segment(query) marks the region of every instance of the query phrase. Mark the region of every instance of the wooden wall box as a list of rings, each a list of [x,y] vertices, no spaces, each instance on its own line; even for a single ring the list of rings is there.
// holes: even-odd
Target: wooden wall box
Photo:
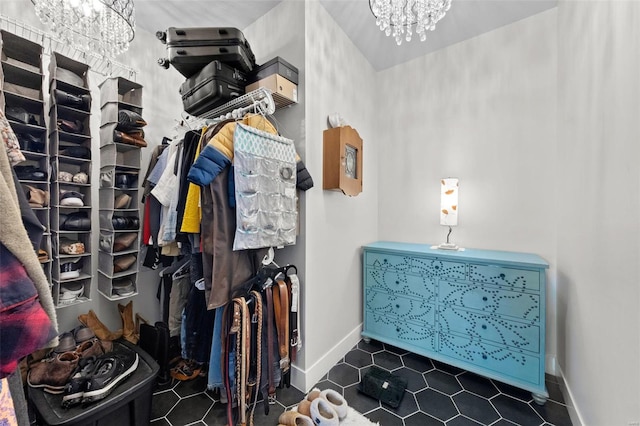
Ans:
[[[323,133],[323,189],[342,191],[345,195],[354,196],[362,192],[362,164],[362,140],[357,131],[349,126],[343,126],[325,130]]]

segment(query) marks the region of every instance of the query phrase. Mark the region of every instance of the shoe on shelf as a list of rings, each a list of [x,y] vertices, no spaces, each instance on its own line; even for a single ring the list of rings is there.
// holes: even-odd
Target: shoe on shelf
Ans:
[[[59,301],[58,301],[60,305],[68,305],[73,303],[77,301],[79,297],[83,296],[84,289],[84,285],[80,282],[67,282],[60,285]],[[79,277],[79,271],[77,271]]]
[[[146,141],[142,138],[138,137],[139,133],[131,134],[126,133],[118,130],[114,130],[114,137],[113,135],[114,142],[117,142],[131,145],[139,147],[147,147]]]
[[[116,129],[124,132],[133,131],[141,128],[147,125],[146,121],[141,117],[141,115],[133,111],[124,109],[120,109],[118,112],[118,123]]]
[[[137,368],[139,360],[137,353],[133,352],[127,353],[113,353],[103,355],[97,358],[95,366],[90,376],[86,381],[86,385],[82,399],[82,403],[87,403],[103,399],[111,393],[116,386],[128,378]]]
[[[63,91],[58,89],[54,89],[54,96],[57,104],[63,105],[86,111],[90,111],[90,103],[91,99],[89,95],[86,94],[82,95],[74,95]]]
[[[134,254],[128,254],[130,255],[125,255],[117,257],[114,261],[114,267],[113,269],[115,273],[125,271],[128,269],[136,262],[137,258]]]
[[[60,280],[63,280],[77,278],[80,276],[80,272],[82,265],[81,258],[75,258],[71,259],[65,259],[62,261],[66,262],[60,265]],[[69,291],[74,291],[74,289],[70,288]]]
[[[125,209],[129,208],[132,198],[130,195],[123,193],[114,198],[114,208],[117,209]]]

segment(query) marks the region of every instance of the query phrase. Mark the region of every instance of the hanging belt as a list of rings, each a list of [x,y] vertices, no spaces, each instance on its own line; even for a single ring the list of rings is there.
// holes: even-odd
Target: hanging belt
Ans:
[[[249,310],[245,299],[241,297],[232,299],[234,312],[234,322],[232,328],[234,330],[239,318],[239,329],[236,344],[236,359],[237,363],[236,374],[236,382],[238,402],[239,426],[246,426],[247,382],[248,384],[249,358],[248,353],[250,346],[251,339]]]
[[[263,312],[262,299],[260,293],[254,290],[250,293],[254,302],[254,315],[252,319],[252,324],[257,322],[257,329],[255,335],[256,361],[256,368],[255,391],[253,405],[251,409],[249,420],[250,426],[253,426],[254,422],[254,416],[255,408],[257,404],[260,387],[260,379],[262,371],[261,361],[262,353],[262,332]]]
[[[230,349],[232,334],[231,330],[238,330],[237,325],[229,327],[229,323],[234,323],[236,318],[234,309],[230,303],[224,306],[222,324],[223,342],[222,340],[223,351],[221,363],[221,367],[227,396],[227,406],[226,408],[227,412],[228,426],[234,426],[232,407],[233,403],[233,398],[231,394],[231,382],[229,376],[229,363]],[[234,316],[230,321],[230,316]]]
[[[274,364],[273,354],[274,340],[273,332],[274,326],[274,306],[271,288],[267,288],[265,291],[267,302],[267,348],[268,370],[268,404],[275,404],[276,402],[275,380],[273,372]]]
[[[283,373],[288,372],[290,367],[289,348],[290,341],[289,336],[289,298],[287,286],[284,281],[279,280],[273,287],[274,311],[278,336],[279,351],[280,357],[280,367]]]
[[[300,283],[296,274],[290,274],[287,281],[289,285],[291,297],[290,296],[291,306],[290,322],[291,338],[290,356],[293,363],[295,361],[297,352],[302,348],[302,337],[300,331],[300,318],[298,314],[300,308],[299,301]]]

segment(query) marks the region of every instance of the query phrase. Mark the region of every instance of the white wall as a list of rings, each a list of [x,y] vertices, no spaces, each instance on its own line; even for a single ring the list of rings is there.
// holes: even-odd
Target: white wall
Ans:
[[[117,62],[127,65],[136,71],[136,75],[130,78],[143,86],[143,116],[148,123],[145,129],[145,138],[150,147],[142,149],[141,174],[146,171],[153,146],[159,144],[164,136],[170,133],[183,108],[178,89],[184,78],[175,70],[164,70],[157,65],[156,60],[160,57],[164,57],[166,48],[151,34],[138,29],[129,51],[116,58]],[[119,315],[116,302],[109,301],[97,292],[98,281],[98,251],[96,250],[92,260],[93,279],[90,302],[57,309],[59,328],[60,333],[78,325],[77,315],[93,309],[101,320],[110,328],[115,329],[122,327],[122,322]],[[125,304],[132,299],[134,311],[153,321],[159,318],[159,303],[155,296],[159,277],[157,272],[140,266],[140,272],[137,283],[139,295],[121,302]],[[93,100],[91,113],[92,155],[93,161],[91,181],[97,182],[99,177],[99,158],[100,93],[98,85],[107,77],[90,70],[89,79]],[[39,20],[35,14],[33,4],[28,0],[1,0],[0,5],[0,14],[29,25],[47,34],[48,30]],[[95,225],[92,234],[92,247],[98,247],[98,185],[93,185],[92,190],[92,200],[96,200],[93,207],[92,218]],[[48,103],[48,76],[47,69],[49,65],[48,44],[45,42],[45,53],[43,64],[45,71],[44,96]]]
[[[435,244],[445,241],[447,229],[439,225],[440,178],[457,176],[460,180],[459,225],[453,229],[452,240],[463,247],[530,252],[540,255],[553,265],[548,277],[547,351],[552,361],[555,350],[554,272],[556,208],[554,198],[557,190],[555,150],[556,142],[556,10],[553,9],[379,73],[378,78],[378,103],[385,106],[380,116],[380,180],[379,207],[380,239]]]
[[[378,148],[382,141],[378,134],[377,122],[379,109],[375,104],[375,74],[371,66],[319,3],[315,0],[305,2],[306,33],[305,37],[307,166],[312,171],[316,187],[308,192],[306,200],[306,247],[305,320],[305,362],[306,382],[300,387],[309,388],[359,340],[362,317],[361,262],[361,246],[376,239],[378,224]],[[327,129],[327,115],[338,111],[363,139],[363,192],[355,197],[348,197],[339,192],[322,190],[323,130]]]
[[[558,359],[582,423],[589,426],[630,425],[640,422],[640,254],[640,171],[639,165],[640,150],[640,3],[633,1],[561,1],[558,8],[558,139],[557,145],[559,194],[557,203],[558,249]]]

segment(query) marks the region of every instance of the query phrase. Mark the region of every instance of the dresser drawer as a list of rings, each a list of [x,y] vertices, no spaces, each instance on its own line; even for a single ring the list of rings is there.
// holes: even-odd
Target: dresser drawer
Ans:
[[[472,284],[472,283],[440,281],[438,300],[442,305],[449,305],[478,310],[483,312],[512,317],[529,322],[540,322],[540,295],[506,290],[493,286]]]
[[[541,379],[541,364],[539,358],[504,347],[495,346],[464,337],[444,334],[440,334],[439,338],[440,346],[440,353],[455,359],[469,363],[481,368],[495,372],[496,376],[507,376],[538,385]]]
[[[540,290],[540,272],[536,271],[521,269],[515,269],[499,266],[469,264],[469,277],[470,281],[501,285],[510,287],[514,289],[521,289]]]
[[[524,323],[508,320],[500,316],[483,314],[442,305],[439,312],[439,331],[448,334],[452,331],[485,341],[490,341],[502,345],[538,353],[540,349],[540,326],[536,323]]]
[[[460,262],[442,260],[436,257],[420,257],[396,255],[392,254],[366,251],[365,254],[365,264],[369,267],[415,274],[436,277],[456,279],[466,279],[467,273],[466,263]]]
[[[365,309],[376,313],[391,316],[404,321],[408,321],[419,322],[433,327],[435,323],[435,306],[423,300],[409,298],[392,295],[371,290],[367,290],[365,300]]]
[[[409,274],[400,271],[371,268],[366,268],[365,289],[369,289],[386,292],[397,295],[406,295],[424,299],[428,301],[434,301],[436,296],[434,280],[428,277]]]
[[[364,333],[370,335],[375,338],[382,338],[386,341],[396,341],[403,342],[431,351],[435,351],[437,347],[437,334],[434,329],[386,316],[367,311],[365,315]]]

